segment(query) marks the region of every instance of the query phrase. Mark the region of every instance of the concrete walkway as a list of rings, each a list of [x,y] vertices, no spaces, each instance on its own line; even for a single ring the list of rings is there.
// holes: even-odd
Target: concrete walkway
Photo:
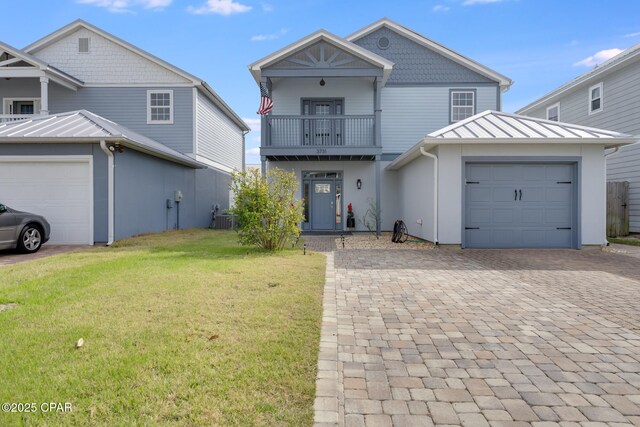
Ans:
[[[317,426],[428,426],[435,425],[494,426],[573,426],[640,425],[640,261],[630,254],[606,253],[599,250],[567,251],[481,251],[438,248],[430,251],[400,251],[360,250],[335,252],[328,255],[324,318],[317,385],[316,418]]]

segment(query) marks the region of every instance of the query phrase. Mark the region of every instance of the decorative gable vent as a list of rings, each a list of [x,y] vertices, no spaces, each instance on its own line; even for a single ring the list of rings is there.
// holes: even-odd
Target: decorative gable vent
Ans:
[[[89,53],[89,38],[84,38],[84,37],[78,39],[78,52],[81,53]]]
[[[385,50],[389,48],[390,44],[390,40],[386,37],[382,36],[384,37],[380,37],[377,41],[377,45],[380,49]]]

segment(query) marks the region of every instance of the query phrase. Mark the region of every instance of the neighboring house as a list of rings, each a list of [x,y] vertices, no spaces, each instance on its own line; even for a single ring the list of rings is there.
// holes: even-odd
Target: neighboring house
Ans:
[[[346,206],[352,204],[357,221],[356,230],[364,230],[366,221],[376,226],[374,217],[363,220],[366,212],[379,212],[377,230],[392,230],[395,219],[405,220],[410,234],[440,243],[476,247],[577,247],[604,243],[604,148],[630,142],[626,135],[565,125],[559,126],[500,113],[502,93],[513,83],[508,78],[452,50],[390,20],[382,19],[345,38],[320,30],[248,66],[253,77],[269,91],[275,107],[262,120],[261,156],[264,168],[277,167],[294,171],[301,183],[299,194],[305,202],[304,230],[346,231]]]
[[[520,109],[517,113],[530,116],[613,130],[633,135],[640,139],[640,44],[637,44],[604,63],[550,92],[539,99]],[[640,233],[640,142],[620,149],[618,153],[609,157],[607,161],[607,180],[612,181],[629,181],[629,224],[631,232]]]
[[[22,49],[0,43],[0,189],[0,202],[17,209],[44,215],[52,224],[51,243],[90,244],[174,228],[205,227],[209,225],[212,205],[228,208],[230,171],[244,169],[244,135],[250,129],[204,81],[86,22],[78,20]]]

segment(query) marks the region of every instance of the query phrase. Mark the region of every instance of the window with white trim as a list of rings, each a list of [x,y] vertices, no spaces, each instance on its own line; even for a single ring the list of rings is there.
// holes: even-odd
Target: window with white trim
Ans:
[[[555,121],[559,121],[560,120],[559,115],[560,109],[560,105],[561,104],[557,103],[546,108],[546,116],[547,120]]]
[[[450,118],[452,123],[465,119],[474,115],[475,113],[475,91],[451,91],[451,111]]]
[[[173,124],[173,90],[149,90],[147,93],[147,124]]]
[[[603,107],[603,84],[602,82],[589,88],[589,114],[598,113],[596,112],[602,111]]]

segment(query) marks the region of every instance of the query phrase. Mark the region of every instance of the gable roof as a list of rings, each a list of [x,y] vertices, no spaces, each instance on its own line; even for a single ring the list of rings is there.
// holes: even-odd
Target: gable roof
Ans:
[[[206,82],[194,75],[189,73],[126,41],[81,19],[77,19],[69,24],[40,39],[25,47],[23,51],[29,54],[32,54],[83,28],[93,32],[122,47],[144,58],[157,65],[169,70],[194,84],[201,91],[244,131],[251,130],[248,126],[222,99]]]
[[[636,44],[603,63],[594,67],[594,68],[546,94],[515,112],[519,114],[524,114],[544,104],[555,100],[564,94],[579,86],[586,85],[593,83],[596,79],[600,79],[605,74],[617,70],[636,60],[640,60],[640,44]]]
[[[388,165],[385,169],[396,170],[409,163],[421,155],[420,148],[430,149],[438,145],[457,144],[599,144],[609,148],[635,143],[636,139],[630,135],[617,132],[507,113],[489,110],[480,113],[431,133]]]
[[[6,52],[15,58],[27,63],[45,73],[53,80],[63,85],[74,89],[83,84],[82,81],[48,64],[32,55],[0,41],[0,52]],[[14,71],[17,67],[11,67]]]
[[[43,116],[34,116],[34,118],[0,124],[0,143],[25,143],[29,142],[44,143],[48,142],[69,143],[95,143],[103,140],[109,142],[117,142],[136,150],[158,157],[195,168],[205,168],[205,165],[165,145],[131,130],[119,124],[85,110]]]
[[[506,91],[514,83],[511,79],[463,55],[450,49],[445,46],[418,33],[390,19],[385,17],[357,31],[346,37],[346,40],[352,42],[361,38],[383,27],[385,27],[413,41],[438,53],[453,61],[462,65],[486,77],[499,83],[501,90]]]
[[[262,69],[272,65],[290,55],[312,45],[317,42],[324,41],[338,47],[351,54],[383,70],[383,83],[387,80],[392,70],[394,64],[388,60],[380,56],[342,38],[323,29],[317,31],[249,65],[249,69],[257,83],[260,83]]]

